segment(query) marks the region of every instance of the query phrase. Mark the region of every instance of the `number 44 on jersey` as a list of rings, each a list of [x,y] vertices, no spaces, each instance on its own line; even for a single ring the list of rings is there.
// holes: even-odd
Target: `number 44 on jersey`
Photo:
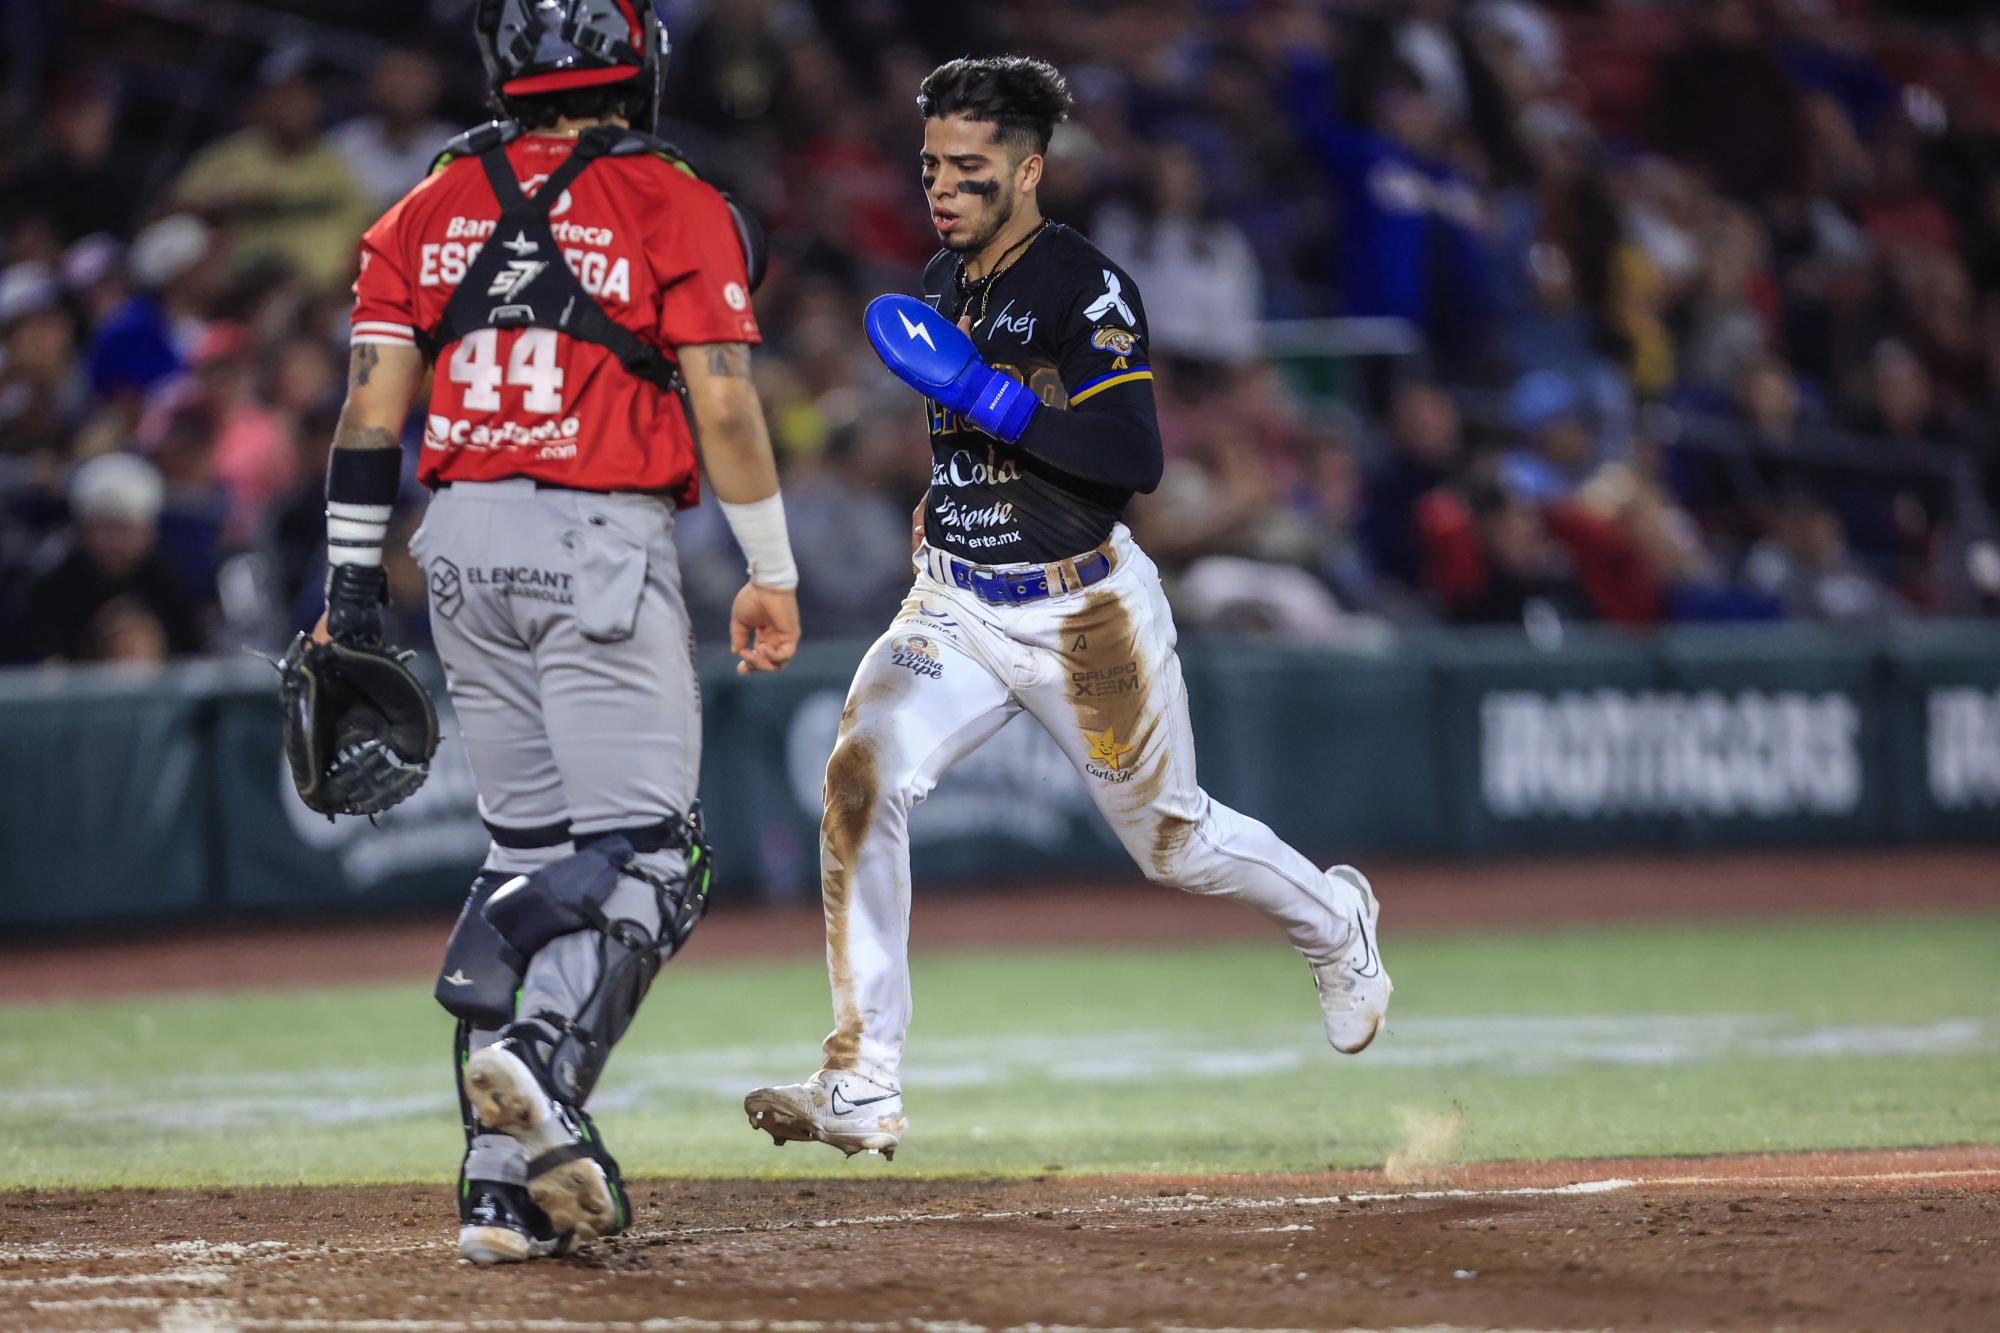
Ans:
[[[564,372],[559,359],[558,335],[554,330],[529,327],[505,333],[496,329],[477,330],[460,341],[450,359],[448,371],[451,381],[463,387],[463,406],[472,411],[498,413],[509,407],[502,395],[505,388],[522,390],[520,409],[530,414],[553,415],[563,411]],[[503,359],[501,345],[504,336],[512,339]]]

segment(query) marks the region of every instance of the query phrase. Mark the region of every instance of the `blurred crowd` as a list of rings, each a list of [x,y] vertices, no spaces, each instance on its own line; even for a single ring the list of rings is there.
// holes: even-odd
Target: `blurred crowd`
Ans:
[[[867,297],[912,286],[933,245],[916,180],[916,83],[942,57],[1023,50],[1058,62],[1078,100],[1051,151],[1044,210],[1087,231],[1133,275],[1147,298],[1168,471],[1130,521],[1172,580],[1185,627],[1367,644],[1412,624],[1622,625],[1798,619],[1852,625],[2000,611],[2000,14],[1918,0],[1525,1],[1027,0],[968,7],[895,0],[677,2],[665,133],[763,214],[775,239],[756,369],[782,459],[809,632],[876,633],[909,580],[906,518],[929,476],[923,416],[853,336]],[[137,660],[275,644],[318,610],[324,458],[340,401],[356,237],[483,108],[466,0],[344,4],[337,32],[320,5],[159,6],[143,0],[27,0],[14,16],[0,129],[0,661]],[[697,628],[716,627],[742,566],[711,505],[680,525]],[[399,636],[424,641],[422,582],[406,557],[393,567]]]

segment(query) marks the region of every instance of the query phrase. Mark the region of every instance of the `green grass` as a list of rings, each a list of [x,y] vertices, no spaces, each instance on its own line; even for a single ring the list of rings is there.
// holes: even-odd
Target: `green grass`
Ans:
[[[894,1164],[796,1144],[779,1153],[742,1121],[742,1092],[811,1072],[828,1013],[823,973],[815,963],[670,967],[610,1068],[593,1109],[629,1172],[736,1176],[980,1173],[1293,1171],[1381,1163],[1417,1122],[1462,1119],[1451,1155],[1462,1160],[2000,1142],[2000,915],[1903,919],[1616,928],[1489,936],[1384,938],[1398,988],[1390,1033],[1356,1060],[1326,1050],[1305,970],[1283,945],[1230,944],[1196,950],[931,955],[917,960],[917,1017],[904,1076],[914,1130]],[[449,1023],[416,984],[0,1008],[0,1186],[444,1180],[454,1173],[459,1130],[447,1079]]]

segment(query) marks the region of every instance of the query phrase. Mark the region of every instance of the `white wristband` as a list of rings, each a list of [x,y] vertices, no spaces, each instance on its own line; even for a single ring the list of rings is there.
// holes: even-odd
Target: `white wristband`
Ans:
[[[393,513],[393,506],[329,502],[326,509],[329,565],[352,564],[372,567],[381,565],[384,545]]]
[[[747,560],[750,579],[755,585],[778,590],[795,589],[798,583],[798,575],[790,547],[782,494],[775,493],[763,500],[739,504],[718,500],[725,519]]]

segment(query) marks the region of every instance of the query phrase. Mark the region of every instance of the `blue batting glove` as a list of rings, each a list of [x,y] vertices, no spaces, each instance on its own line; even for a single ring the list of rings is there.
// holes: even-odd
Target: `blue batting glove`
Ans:
[[[1024,385],[984,364],[970,338],[926,303],[906,295],[884,295],[869,303],[864,319],[867,334],[878,356],[899,379],[990,435],[1009,443],[1019,440],[1040,402]]]

